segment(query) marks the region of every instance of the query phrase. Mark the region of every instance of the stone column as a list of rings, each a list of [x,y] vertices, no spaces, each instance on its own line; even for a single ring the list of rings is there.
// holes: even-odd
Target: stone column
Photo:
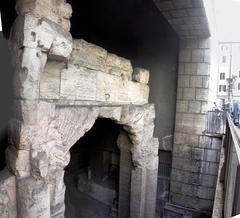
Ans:
[[[144,218],[145,202],[146,181],[146,169],[142,168],[134,168],[136,169],[132,170],[131,183],[131,198],[130,217],[133,218]]]
[[[158,173],[158,158],[155,158],[155,161],[156,167],[152,169],[146,169],[146,186],[145,209],[145,213],[144,218],[151,218],[155,217],[156,207],[157,191]]]
[[[119,201],[118,212],[119,218],[129,218],[130,216],[130,198],[131,182],[132,162],[131,154],[130,149],[130,142],[126,133],[124,132],[120,132],[117,142],[117,143],[120,148],[120,164],[119,185]]]
[[[35,178],[27,177],[29,178],[24,178],[22,179],[18,178],[17,181],[17,213],[18,211],[17,217],[23,218],[38,217],[46,217],[46,218],[50,217],[50,200],[49,189],[47,181],[41,180],[36,180]]]
[[[39,96],[40,84],[40,78],[48,58],[66,59],[70,54],[72,46],[72,39],[70,33],[66,32],[58,25],[47,19],[29,13],[18,16],[12,28],[10,40],[13,54],[13,62],[15,67],[14,78],[14,102],[13,115],[10,122],[9,133],[9,146],[7,150],[7,166],[16,177],[17,201],[17,217],[21,218],[30,217],[50,217],[50,196],[48,182],[48,172],[49,162],[48,143],[54,140],[52,134],[54,127],[52,124],[52,117],[54,116],[55,108],[51,103],[41,101]]]

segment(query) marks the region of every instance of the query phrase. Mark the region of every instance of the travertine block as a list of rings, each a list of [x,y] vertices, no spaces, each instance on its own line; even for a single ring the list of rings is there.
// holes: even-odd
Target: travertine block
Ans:
[[[43,51],[49,51],[49,56],[53,56],[61,58],[67,58],[70,54],[72,50],[72,39],[71,34],[63,29],[55,23],[45,18],[40,18],[33,15],[29,13],[30,14],[25,14],[17,17],[17,21],[14,25],[18,30],[16,35],[19,39],[18,40],[18,47],[24,47],[39,48]]]
[[[128,60],[122,57],[120,57],[114,54],[108,53],[106,61],[107,71],[108,73],[125,78],[129,80],[131,80],[132,76],[133,69],[131,64],[130,60]]]
[[[35,15],[42,17],[45,17],[54,22],[58,24],[63,28],[68,31],[70,30],[70,18],[72,14],[72,9],[70,4],[66,3],[66,0],[50,0],[52,1],[46,0],[18,0],[16,6],[16,10],[18,14],[22,14],[30,12]]]
[[[86,68],[81,67],[77,68],[75,66],[71,65],[68,69],[63,69],[61,75],[61,82],[60,97],[62,98],[74,100],[96,100],[97,90],[97,72]]]
[[[147,104],[149,95],[149,87],[147,85],[130,81],[129,82],[129,98],[131,103],[136,104]]]
[[[9,166],[11,171],[15,176],[22,177],[26,177],[30,175],[31,166],[30,163],[30,151],[23,150],[19,150],[17,149],[13,146],[8,146],[8,148],[6,152],[7,165]]]
[[[51,217],[50,214],[50,200],[48,183],[44,180],[37,180],[33,178],[29,177],[27,178],[19,178],[17,181],[17,196],[21,196],[21,198],[18,198],[18,217]]]
[[[99,71],[106,72],[106,65],[107,51],[104,49],[96,45],[87,42],[81,39],[79,40],[74,40],[73,43],[73,50],[70,57],[70,62],[79,66],[85,67],[91,69],[97,70]]]
[[[15,176],[14,176],[9,172],[7,168],[5,168],[5,169],[1,171],[0,178],[0,194],[1,192],[0,199],[0,217],[5,218],[12,218],[17,217],[16,198],[16,185]]]
[[[131,103],[136,104],[144,104],[148,102],[149,88],[146,84],[138,83],[122,79],[121,77],[113,75],[107,73],[103,73],[99,71],[91,70],[81,67],[77,67],[73,65],[69,65],[69,69],[63,69],[61,75],[61,89],[60,94],[61,98],[72,100],[85,100],[94,101],[123,104],[127,104]]]
[[[133,80],[140,83],[147,84],[148,84],[149,80],[149,71],[145,69],[141,68],[134,68],[133,75]]]
[[[45,99],[59,99],[60,85],[60,77],[61,71],[65,66],[65,64],[61,62],[51,61],[47,62],[47,63],[43,72],[41,75],[40,88],[40,98]]]
[[[98,72],[97,77],[97,101],[116,102],[117,102],[118,91],[119,83],[119,77],[103,73]]]

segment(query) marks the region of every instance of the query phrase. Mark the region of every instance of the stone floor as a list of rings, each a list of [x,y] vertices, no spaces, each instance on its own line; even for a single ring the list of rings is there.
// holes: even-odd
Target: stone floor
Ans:
[[[64,179],[66,187],[65,200],[66,209],[65,216],[67,218],[108,218],[113,217],[109,215],[112,208],[90,197],[86,194],[77,190],[77,175],[76,173],[74,174],[68,174]]]

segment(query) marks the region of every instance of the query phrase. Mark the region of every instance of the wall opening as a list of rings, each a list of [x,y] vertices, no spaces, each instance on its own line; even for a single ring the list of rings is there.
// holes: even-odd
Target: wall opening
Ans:
[[[99,118],[89,132],[88,132],[74,144],[70,150],[71,159],[68,165],[65,169],[64,181],[66,186],[65,201],[66,210],[65,214],[66,218],[71,217],[89,217],[87,218],[96,217],[109,217],[114,214],[117,215],[118,211],[119,176],[120,166],[120,151],[117,145],[117,140],[121,126],[116,124],[112,120],[108,119]]]

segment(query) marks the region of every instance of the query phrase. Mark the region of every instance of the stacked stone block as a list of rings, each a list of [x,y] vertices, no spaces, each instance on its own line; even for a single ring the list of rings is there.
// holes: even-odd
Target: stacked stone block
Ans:
[[[177,93],[176,118],[174,141],[170,193],[171,203],[179,205],[208,213],[212,209],[214,197],[220,152],[221,143],[221,139],[203,135],[206,127],[206,114],[208,102],[208,95],[209,89],[208,85],[210,70],[209,54],[210,48],[210,42],[208,38],[194,39],[181,39],[181,44],[179,58],[179,65]]]
[[[82,40],[73,40],[73,50],[71,54],[69,62],[65,63],[53,60],[49,60],[46,65],[44,71],[41,76],[40,87],[40,98],[44,100],[54,99],[60,104],[64,104],[68,103],[75,104],[82,104],[82,101],[94,102],[101,102],[105,104],[144,104],[148,103],[149,89],[148,83],[149,79],[149,71],[141,68],[133,69],[130,61],[122,57],[109,53],[104,49],[100,47]]]

